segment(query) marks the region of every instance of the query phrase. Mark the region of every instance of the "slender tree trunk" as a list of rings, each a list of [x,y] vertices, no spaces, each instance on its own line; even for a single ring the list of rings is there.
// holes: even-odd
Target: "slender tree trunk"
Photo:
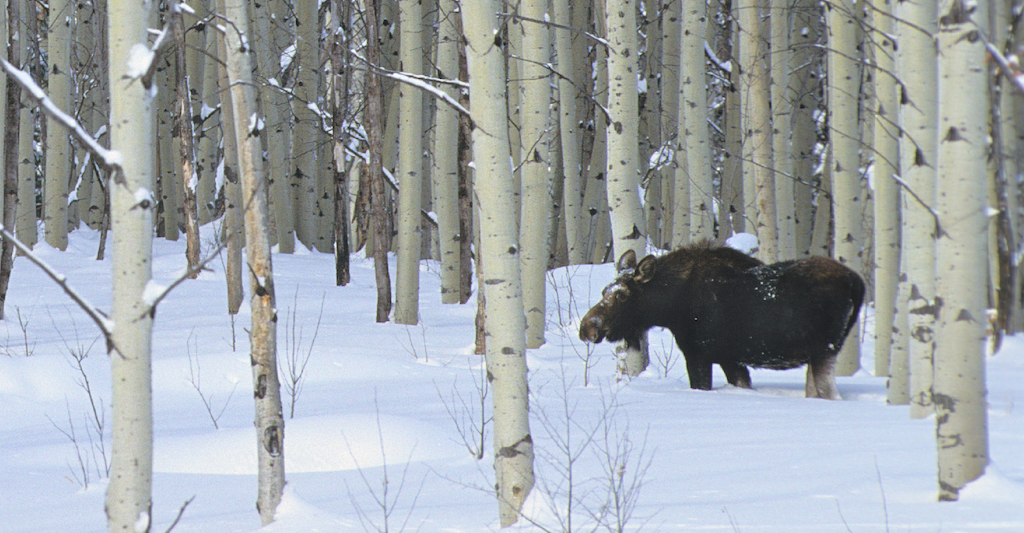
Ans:
[[[338,2],[332,3],[332,22],[334,39],[332,43],[331,53],[332,71],[334,78],[332,97],[333,166],[332,164],[334,191],[333,250],[335,257],[335,281],[337,286],[347,285],[350,281],[349,209],[349,191],[346,147],[348,143],[348,133],[345,129],[349,99],[351,67],[348,62],[347,50],[351,45],[350,2],[345,1],[341,7]]]
[[[812,201],[815,193],[814,174],[818,161],[815,149],[817,138],[814,116],[818,107],[821,80],[817,74],[817,68],[820,64],[822,55],[817,45],[820,37],[821,18],[820,7],[812,0],[795,0],[790,27],[790,42],[792,49],[790,60],[790,85],[794,92],[793,96],[791,123],[792,134],[791,145],[791,168],[794,180],[795,226],[795,244],[797,257],[809,256],[814,228],[814,210]]]
[[[877,32],[871,39],[877,46],[875,53],[875,74],[876,94],[874,155],[875,287],[875,376],[888,376],[890,364],[890,351],[894,332],[893,327],[899,270],[900,241],[899,190],[893,176],[898,170],[898,122],[896,114],[898,107],[895,79],[895,49],[892,37],[894,30],[891,0],[873,0],[873,21]]]
[[[111,148],[121,154],[122,173],[112,176],[110,187],[113,242],[111,318],[114,325],[108,350],[112,368],[112,398],[113,411],[110,477],[105,505],[110,532],[149,531],[152,513],[152,428],[151,343],[153,313],[143,294],[151,278],[152,234],[155,200],[154,138],[155,130],[152,81],[147,74],[136,80],[126,73],[131,67],[129,56],[148,44],[147,26],[155,5],[149,1],[142,2],[115,0],[109,7],[109,78],[111,109]]]
[[[586,251],[585,217],[583,212],[584,174],[580,156],[580,145],[582,141],[579,129],[580,121],[576,114],[576,97],[578,91],[571,80],[576,69],[572,46],[573,32],[562,28],[554,28],[558,75],[557,79],[560,139],[564,174],[563,197],[563,207],[568,255],[570,264],[581,264],[587,262]],[[554,0],[552,4],[555,23],[567,27],[572,27],[572,7],[569,0]],[[582,5],[575,9],[586,9]]]
[[[477,170],[476,189],[480,199],[481,257],[480,286],[486,286],[487,341],[486,354],[488,377],[493,395],[494,439],[496,488],[501,526],[506,527],[516,522],[523,503],[533,487],[533,446],[529,428],[525,330],[520,282],[520,260],[515,218],[513,181],[509,159],[504,89],[506,79],[503,55],[495,40],[499,27],[497,1],[465,2],[462,14],[467,53],[472,104],[474,158]]]
[[[776,221],[778,240],[778,260],[796,259],[795,224],[795,208],[791,137],[793,110],[793,95],[790,71],[791,44],[789,40],[792,24],[790,4],[793,0],[770,0],[770,24],[771,32],[770,77],[772,132],[772,156],[775,189]]]
[[[275,295],[270,245],[268,202],[269,188],[261,157],[262,149],[256,123],[256,100],[251,77],[252,69],[248,44],[243,44],[240,37],[249,35],[249,26],[245,0],[221,0],[225,16],[238,30],[224,32],[228,76],[231,88],[231,100],[235,121],[233,125],[238,148],[239,167],[242,178],[242,206],[245,225],[247,268],[249,272],[251,313],[250,346],[256,408],[255,426],[257,435],[258,497],[256,505],[263,525],[270,523],[281,500],[285,483],[284,424],[276,357],[276,322]]]
[[[739,60],[741,47],[740,28],[735,19],[735,8],[728,16],[727,28],[731,28],[731,47],[729,81],[726,92],[726,108],[724,124],[725,135],[721,176],[721,193],[724,212],[721,217],[723,223],[719,231],[719,239],[723,241],[733,234],[747,231],[749,226],[746,219],[746,201],[743,180],[743,165],[742,156],[743,136],[741,120],[741,101]]]
[[[832,151],[832,165],[829,169],[832,175],[834,220],[834,255],[837,260],[860,274],[862,267],[863,240],[862,236],[863,192],[859,168],[858,140],[858,105],[860,80],[856,36],[857,22],[853,12],[862,6],[862,0],[855,5],[851,3],[833,3],[827,8],[829,31],[829,84],[830,136]],[[850,341],[844,344],[836,364],[837,375],[853,375],[860,367],[860,345],[855,326]]]
[[[68,135],[64,128],[55,125],[47,128],[46,145],[46,171],[44,183],[44,202],[43,217],[45,228],[45,240],[51,246],[60,250],[65,250],[67,246],[68,216],[68,183],[71,176],[71,149]],[[68,20],[73,4],[65,0],[52,3],[49,10],[48,25],[48,94],[58,108],[64,110],[71,109],[70,29]]]
[[[5,102],[4,120],[5,126],[3,133],[5,141],[3,149],[3,162],[4,166],[2,223],[5,228],[14,228],[17,203],[17,196],[11,197],[8,193],[12,187],[17,192],[18,168],[19,170],[18,155],[20,134],[21,88],[19,84],[13,82],[6,85],[4,94]],[[0,320],[4,317],[6,300],[11,273],[13,268],[14,245],[5,238],[1,238],[3,243],[0,249]],[[17,67],[21,67],[21,32],[12,32],[11,42],[6,54],[7,61]],[[21,21],[20,0],[7,0],[7,8],[3,14],[7,22],[16,27]],[[31,128],[31,124],[27,124],[22,127]],[[2,74],[5,79],[8,75]]]
[[[938,163],[937,82],[937,60],[934,37],[938,32],[936,2],[900,2],[897,16],[906,22],[898,26],[899,51],[897,66],[902,89],[900,110],[901,138],[901,173],[907,186],[902,192],[903,219],[902,224],[902,252],[906,258],[907,283],[903,284],[904,294],[899,297],[907,299],[910,338],[908,348],[910,383],[910,415],[915,418],[925,417],[933,412],[932,394],[934,341],[936,315],[935,298],[935,283],[936,273],[935,254],[936,224],[930,210],[935,197],[936,167]]]
[[[173,29],[175,44],[175,69],[177,73],[176,93],[177,99],[176,127],[179,139],[179,163],[181,167],[181,187],[183,202],[186,239],[186,258],[189,271],[195,269],[200,263],[200,240],[198,214],[196,202],[196,189],[198,178],[196,173],[193,143],[194,134],[192,117],[190,81],[187,73],[184,19],[180,11],[174,11],[169,15],[174,18],[171,24]],[[190,277],[198,278],[198,271]]]
[[[988,445],[984,339],[986,325],[986,294],[978,288],[984,287],[987,279],[987,238],[988,222],[985,180],[977,179],[986,173],[988,85],[984,43],[977,37],[978,22],[986,21],[985,4],[968,4],[960,0],[941,0],[939,4],[938,63],[940,105],[939,112],[939,146],[937,192],[938,210],[943,232],[937,237],[937,298],[941,298],[940,316],[935,345],[935,379],[933,393],[936,410],[939,500],[957,500],[961,488],[983,474],[988,461]]]
[[[740,34],[741,67],[740,82],[742,113],[741,117],[744,140],[743,155],[745,193],[750,192],[747,206],[748,217],[754,222],[759,248],[758,256],[767,262],[772,262],[778,259],[778,236],[776,224],[776,210],[772,155],[770,96],[768,73],[766,69],[766,41],[762,33],[761,12],[767,0],[740,0],[738,11]]]
[[[551,157],[549,151],[549,120],[551,93],[549,72],[545,65],[550,63],[548,28],[528,22],[523,22],[522,60],[520,65],[522,98],[520,109],[521,123],[521,169],[522,205],[520,222],[521,268],[521,280],[526,321],[526,348],[538,348],[545,343],[545,278],[551,245],[548,238],[551,182],[549,172]],[[549,19],[546,0],[527,0],[519,7],[524,16],[536,20]]]
[[[701,2],[692,2],[684,6],[682,40],[683,73],[681,77],[681,94],[683,103],[680,115],[685,117],[679,132],[686,144],[687,166],[689,178],[689,241],[694,242],[714,238],[714,196],[707,114],[707,93],[705,81],[705,50],[706,6]]]
[[[226,241],[225,260],[225,272],[228,301],[228,313],[232,315],[237,314],[244,299],[242,261],[242,250],[245,244],[243,205],[238,163],[238,146],[233,127],[235,120],[230,91],[220,96],[221,106],[221,117],[225,126],[223,134],[224,182],[225,210],[223,222],[223,237]],[[229,87],[228,75],[225,62],[218,62],[222,86]],[[226,59],[226,53],[221,55]]]
[[[379,7],[378,0],[364,0],[367,37],[367,59],[371,68],[367,70],[365,86],[366,94],[366,120],[367,140],[370,156],[367,170],[371,187],[371,218],[373,230],[373,255],[377,295],[376,322],[388,322],[391,309],[391,284],[388,269],[387,253],[390,245],[386,208],[386,190],[381,160],[383,128],[383,110],[380,78],[372,71],[372,67],[380,65],[380,49],[377,31],[378,27],[377,14]]]
[[[434,210],[437,215],[441,266],[441,297],[443,303],[458,303],[460,299],[459,287],[461,270],[460,246],[461,238],[458,204],[458,168],[459,116],[450,106],[439,104],[436,109],[432,175]],[[441,77],[457,80],[459,72],[458,42],[461,31],[458,13],[458,3],[454,0],[440,0],[438,8],[437,68]],[[458,99],[456,87],[446,85],[441,87],[451,98]]]
[[[418,320],[419,263],[421,252],[421,208],[422,152],[420,148],[422,140],[422,94],[419,89],[406,84],[399,84],[399,166],[397,177],[399,181],[399,206],[397,244],[397,274],[394,321],[400,324],[416,324]],[[420,33],[423,29],[421,0],[399,0],[401,31],[400,50],[401,70],[418,76],[422,71],[422,54]]]
[[[295,192],[298,196],[296,219],[297,238],[308,248],[312,249],[316,241],[316,200],[317,170],[316,157],[319,128],[319,118],[307,105],[317,101],[317,72],[320,68],[319,61],[318,2],[314,0],[297,0],[294,5],[297,31],[296,50],[298,65],[298,76],[294,90],[296,97],[292,105],[295,117],[293,127],[294,135],[292,149],[293,166],[291,172],[297,186]]]

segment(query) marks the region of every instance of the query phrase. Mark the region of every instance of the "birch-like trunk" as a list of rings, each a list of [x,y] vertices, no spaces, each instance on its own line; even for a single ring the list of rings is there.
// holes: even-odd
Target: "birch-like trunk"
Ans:
[[[815,115],[818,105],[821,80],[817,74],[822,55],[817,45],[821,32],[821,9],[814,0],[796,0],[792,10],[789,42],[793,48],[790,57],[790,86],[793,91],[792,114],[790,123],[792,132],[791,145],[791,169],[794,180],[794,191],[795,217],[794,224],[796,255],[802,258],[810,254],[811,243],[814,227],[814,214],[813,199],[815,192],[813,181],[818,159],[815,149],[817,142]],[[820,197],[823,202],[827,201],[824,197]]]
[[[388,322],[391,310],[391,286],[387,256],[390,239],[386,198],[387,191],[385,185],[382,164],[383,142],[383,104],[380,77],[373,72],[372,67],[381,66],[377,13],[379,9],[379,0],[364,0],[367,37],[367,58],[370,68],[366,72],[365,90],[366,94],[366,107],[365,116],[369,157],[367,168],[371,190],[371,218],[375,280],[377,288],[376,322]]]
[[[607,162],[606,185],[613,240],[612,255],[616,259],[629,249],[641,257],[646,254],[646,239],[642,229],[645,227],[638,194],[639,181],[637,71],[636,4],[634,0],[607,0],[605,10],[607,38],[609,44],[608,59],[608,110],[610,117],[607,127]],[[628,350],[623,356],[621,369],[626,375],[637,376],[648,366],[647,350]]]
[[[545,278],[551,245],[548,238],[549,231],[550,189],[549,119],[551,95],[549,70],[544,66],[550,63],[548,31],[546,27],[529,22],[523,22],[522,60],[520,64],[522,100],[520,108],[521,124],[521,162],[522,212],[520,220],[520,236],[521,280],[526,321],[526,348],[538,348],[545,343]],[[519,7],[525,17],[545,21],[548,17],[546,0],[525,0]]]
[[[437,215],[441,269],[441,297],[443,303],[458,303],[460,299],[459,287],[461,266],[460,257],[460,247],[461,239],[458,204],[458,159],[459,117],[457,112],[448,105],[440,104],[436,108],[432,175],[434,210]],[[456,0],[439,0],[438,5],[437,68],[441,76],[448,79],[458,79],[459,69],[458,42],[461,32],[458,13],[458,4]],[[455,87],[447,84],[440,88],[456,101],[459,95]]]
[[[4,177],[2,181],[4,187],[2,217],[2,224],[8,228],[13,227],[17,204],[16,197],[11,198],[6,193],[11,190],[11,183],[18,181],[18,154],[20,134],[20,129],[31,129],[31,123],[21,124],[19,114],[20,110],[21,90],[20,85],[12,82],[4,87],[4,128],[1,132],[5,141],[2,158]],[[5,238],[0,238],[2,245],[0,249],[0,320],[4,317],[6,300],[11,273],[13,268],[14,245]],[[21,32],[14,32],[10,48],[5,50],[5,59],[14,66],[21,68]],[[20,0],[8,0],[2,18],[16,25],[21,17]],[[3,27],[7,26],[7,22],[2,22]],[[1,74],[6,81],[7,75]]]
[[[352,76],[352,68],[347,50],[352,46],[351,37],[351,2],[337,3],[332,3],[331,41],[332,85],[331,83],[332,145],[331,169],[333,191],[333,219],[332,246],[335,259],[335,282],[337,287],[349,284],[351,277],[350,267],[349,182],[349,172],[356,162],[347,163],[346,148],[349,142],[349,134],[346,128],[346,123],[349,117],[350,96],[350,87]]]
[[[219,97],[222,105],[221,118],[225,126],[223,133],[224,215],[222,227],[222,238],[226,240],[225,256],[225,273],[227,294],[228,314],[235,315],[239,311],[244,299],[242,257],[242,250],[245,244],[244,221],[241,184],[238,163],[238,147],[233,126],[235,122],[230,92],[226,92]],[[217,61],[222,86],[226,87],[230,86],[226,65],[223,61]]]
[[[873,25],[877,29],[869,42],[875,42],[875,80],[874,175],[874,217],[875,299],[875,376],[888,376],[892,339],[895,332],[893,327],[899,271],[900,239],[899,189],[893,175],[898,172],[898,125],[897,116],[898,104],[895,79],[895,64],[894,27],[891,0],[872,0]]]
[[[792,25],[790,4],[793,0],[770,0],[770,30],[771,48],[769,77],[770,81],[772,133],[772,156],[774,179],[774,201],[776,210],[777,244],[777,259],[782,260],[796,259],[794,182],[792,178],[793,161],[791,145],[793,106],[793,94],[790,78],[790,57],[793,53],[789,39]]]
[[[261,120],[257,113],[252,78],[251,54],[247,44],[240,39],[250,33],[245,0],[221,0],[225,17],[234,24],[235,31],[226,31],[224,39],[234,121],[233,127],[238,148],[239,168],[242,179],[242,205],[245,228],[247,267],[249,274],[251,313],[250,344],[254,388],[258,478],[258,496],[256,504],[263,525],[270,523],[281,500],[285,483],[284,423],[276,356],[276,322],[275,295],[270,244],[268,202],[269,187],[263,165],[259,129]]]
[[[985,46],[972,19],[981,23],[987,19],[985,5],[955,0],[941,0],[939,4],[938,63],[939,85],[939,151],[937,177],[937,208],[943,232],[937,238],[937,298],[941,298],[934,356],[935,365],[933,395],[936,412],[939,500],[955,501],[964,485],[984,474],[988,459],[987,410],[985,379],[986,292],[978,289],[987,283],[987,237],[988,225],[986,181],[978,177],[985,175],[988,126],[988,77]]]
[[[155,134],[153,81],[146,75],[134,80],[128,73],[139,69],[139,58],[148,48],[147,24],[155,7],[152,2],[116,0],[108,6],[109,78],[111,110],[111,149],[120,153],[122,172],[110,178],[112,242],[112,293],[111,316],[113,327],[108,348],[112,371],[112,418],[110,480],[107,490],[105,507],[110,532],[150,531],[152,504],[153,415],[152,410],[151,361],[152,310],[143,293],[151,279],[153,219],[156,205],[154,156]]]
[[[463,3],[462,15],[467,55],[472,105],[474,159],[476,163],[476,189],[479,200],[481,255],[480,286],[486,286],[486,361],[493,398],[495,479],[501,527],[506,527],[516,522],[523,503],[534,485],[533,464],[533,443],[529,427],[527,373],[525,353],[525,324],[520,283],[520,253],[515,215],[513,179],[510,164],[504,91],[506,78],[502,50],[496,44],[495,35],[499,34],[499,4],[493,0]]]
[[[319,135],[319,118],[310,108],[308,104],[317,102],[317,73],[320,69],[319,59],[318,2],[314,0],[298,0],[294,3],[297,35],[295,43],[298,65],[298,76],[294,90],[296,97],[291,105],[294,114],[291,176],[295,184],[297,197],[296,212],[296,233],[298,240],[308,248],[313,249],[317,236],[316,198],[317,176],[316,152]]]
[[[766,41],[762,31],[761,12],[767,0],[740,0],[738,10],[740,42],[740,78],[741,116],[743,139],[744,195],[747,201],[747,218],[755,224],[752,232],[757,235],[759,248],[758,257],[767,262],[774,262],[778,257],[778,241],[776,220],[775,188],[773,175],[769,78],[766,67]]]
[[[67,249],[68,213],[68,183],[71,176],[71,149],[67,130],[50,122],[46,136],[46,171],[44,183],[44,195],[43,218],[45,228],[44,237],[49,245],[60,250]],[[50,4],[48,20],[48,94],[58,108],[64,110],[71,110],[71,69],[70,60],[71,34],[68,19],[74,5],[65,0]]]
[[[898,297],[908,300],[908,339],[910,415],[914,418],[926,417],[933,412],[932,394],[934,341],[936,314],[935,301],[935,221],[929,209],[934,207],[936,172],[938,162],[937,83],[937,60],[934,37],[938,33],[936,2],[898,3],[897,17],[907,22],[897,26],[900,53],[897,57],[897,68],[902,85],[900,112],[901,138],[900,152],[902,177],[908,186],[902,191],[902,252],[905,257],[907,282],[901,285],[905,292]]]
[[[196,173],[190,83],[187,69],[186,56],[184,18],[179,10],[173,9],[169,16],[173,18],[172,25],[175,44],[176,98],[176,123],[179,141],[178,162],[181,168],[181,179],[182,203],[185,226],[187,267],[191,271],[198,267],[200,260],[200,239],[196,192],[198,177]],[[191,277],[198,278],[198,270]]]
[[[29,105],[20,106],[17,102],[19,98],[15,97],[12,103],[8,103],[5,109],[5,114],[20,108],[19,128],[17,137],[7,138],[3,149],[9,154],[5,160],[5,171],[8,176],[14,171],[18,177],[19,203],[21,208],[16,213],[17,236],[20,241],[31,246],[38,242],[38,230],[35,206],[35,193],[34,120],[33,107]],[[28,35],[27,31],[9,32],[10,41],[6,56],[11,64],[21,67],[21,58],[27,57],[28,38],[21,38]],[[23,11],[26,17],[35,14],[35,9],[24,5],[24,0],[8,0],[4,14],[9,24],[14,25],[12,21],[20,18]],[[12,83],[8,87],[4,97],[9,99],[10,86],[19,87]],[[16,10],[17,16],[7,14],[10,9]],[[13,122],[12,116],[8,115],[8,128]],[[12,161],[10,153],[12,149],[17,149]],[[17,158],[18,153],[23,157]],[[37,85],[40,80],[36,79]]]
[[[829,32],[828,100],[830,116],[831,166],[834,225],[834,258],[856,272],[861,273],[863,248],[862,225],[864,204],[859,162],[858,114],[860,78],[858,63],[860,53],[857,49],[857,24],[854,9],[862,7],[862,1],[855,3],[832,3],[827,9]],[[848,342],[844,343],[836,364],[836,374],[845,376],[852,375],[860,368],[859,327],[855,326]]]
[[[582,203],[584,176],[580,146],[583,140],[579,130],[580,119],[576,115],[576,100],[578,89],[573,85],[572,77],[576,69],[572,46],[573,32],[562,28],[554,28],[555,50],[557,58],[557,69],[560,75],[556,77],[558,92],[559,123],[562,159],[564,172],[563,199],[563,207],[568,255],[570,264],[581,264],[587,262],[586,251],[586,229]],[[553,0],[552,5],[555,24],[571,28],[572,20],[572,7],[569,0]],[[576,9],[584,9],[583,5]]]
[[[724,127],[725,135],[721,176],[721,190],[723,214],[720,218],[722,225],[719,230],[719,240],[723,241],[733,234],[745,231],[750,227],[745,217],[745,194],[742,174],[743,170],[742,155],[743,136],[741,126],[740,71],[738,64],[740,52],[740,29],[735,20],[736,9],[733,9],[728,17],[727,26],[732,39],[730,60],[732,67],[729,73],[729,85],[726,94]]]
[[[714,238],[714,195],[709,134],[707,120],[707,102],[705,54],[706,6],[703,2],[687,3],[683,10],[681,95],[682,102],[680,115],[685,117],[679,132],[686,145],[687,168],[689,179],[689,228],[688,241],[693,242]]]
[[[418,322],[419,262],[421,248],[421,208],[422,152],[420,148],[422,140],[422,94],[419,89],[400,82],[397,87],[399,94],[399,161],[398,165],[399,197],[397,248],[395,309],[394,317],[395,323],[412,325]],[[422,6],[419,0],[400,0],[400,69],[411,74],[420,74],[422,70],[421,30]]]
[[[689,233],[688,226],[689,205],[677,213],[675,195],[678,190],[676,183],[685,181],[684,163],[680,159],[683,153],[675,154],[677,147],[684,142],[684,128],[679,125],[678,121],[680,114],[680,80],[683,75],[681,68],[683,60],[681,48],[682,16],[682,1],[665,2],[662,14],[662,95],[661,130],[664,146],[671,147],[673,159],[662,167],[661,173],[663,184],[662,203],[665,207],[661,215],[663,232],[660,239],[653,242],[658,246],[671,247],[683,244],[683,241],[675,240],[677,217],[680,217],[681,230]],[[701,59],[701,72],[703,77],[703,59]]]

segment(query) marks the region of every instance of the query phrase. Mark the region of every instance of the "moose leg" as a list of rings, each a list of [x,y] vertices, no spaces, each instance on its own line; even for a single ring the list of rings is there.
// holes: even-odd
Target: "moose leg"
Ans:
[[[703,358],[697,357],[685,357],[687,370],[689,378],[691,389],[712,390],[712,364]]]
[[[805,389],[806,396],[827,399],[837,400],[841,399],[836,385],[833,371],[836,359],[836,354],[830,354],[822,357],[812,357],[807,369],[807,375]]]
[[[738,363],[719,363],[719,364],[726,376],[728,383],[734,386],[742,388],[752,389],[751,381],[749,371],[746,366]]]

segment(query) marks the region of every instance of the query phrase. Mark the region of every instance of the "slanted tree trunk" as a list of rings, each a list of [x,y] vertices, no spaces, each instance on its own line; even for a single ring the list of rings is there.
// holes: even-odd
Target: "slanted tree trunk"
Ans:
[[[198,177],[196,173],[193,143],[194,138],[192,116],[190,82],[187,70],[186,57],[184,19],[180,11],[174,11],[169,16],[173,18],[172,25],[175,43],[175,70],[177,74],[176,89],[176,127],[179,139],[179,164],[181,168],[181,186],[186,238],[186,251],[187,267],[189,271],[195,271],[191,278],[199,277],[197,267],[200,261],[200,241],[196,191]]]
[[[257,437],[258,497],[256,505],[263,525],[270,523],[281,500],[285,483],[284,424],[276,357],[276,322],[275,295],[270,245],[268,202],[269,187],[263,165],[256,100],[251,77],[252,69],[248,44],[243,44],[241,37],[250,34],[245,0],[222,0],[224,15],[238,31],[226,31],[224,43],[234,120],[233,127],[238,148],[239,166],[242,182],[242,206],[245,225],[247,268],[249,272],[251,313],[250,345],[256,410],[255,424]]]
[[[512,170],[509,163],[508,124],[505,112],[505,71],[502,51],[496,44],[495,35],[499,34],[498,2],[492,0],[463,3],[462,16],[467,54],[472,105],[474,159],[476,163],[476,191],[479,199],[481,248],[480,286],[486,286],[486,361],[493,398],[495,480],[501,526],[506,527],[515,523],[524,502],[534,485],[532,439],[529,427],[527,373],[525,353],[525,321],[520,283],[520,253],[516,228]]]
[[[618,258],[627,250],[633,250],[640,258],[646,254],[646,239],[642,229],[645,225],[638,195],[639,177],[638,145],[637,46],[635,16],[636,5],[634,0],[607,0],[605,15],[609,54],[607,63],[609,86],[608,109],[610,117],[607,127],[607,168],[606,181],[609,212],[611,218],[613,241],[613,257]],[[630,376],[637,376],[648,366],[647,350],[636,351],[628,349],[623,359],[623,372]]]
[[[522,205],[520,221],[521,269],[521,280],[526,321],[526,348],[539,348],[545,341],[546,312],[545,297],[545,278],[551,245],[548,238],[551,182],[549,172],[551,157],[549,151],[549,113],[551,97],[549,72],[546,66],[550,62],[548,28],[530,22],[523,22],[522,60],[520,66],[522,103],[519,110],[521,118],[521,169]],[[548,20],[547,2],[543,0],[525,0],[519,9],[525,16],[534,20]]]
[[[65,250],[67,246],[68,216],[68,183],[71,176],[71,149],[68,135],[64,128],[55,125],[47,128],[46,141],[46,171],[44,183],[44,198],[43,217],[45,228],[44,238],[49,245],[60,250]],[[48,66],[47,70],[48,94],[58,108],[64,110],[71,110],[71,70],[70,63],[71,33],[68,19],[74,5],[65,0],[56,2],[50,5],[48,20]]]
[[[418,323],[419,262],[421,251],[421,208],[422,152],[420,148],[422,140],[423,95],[419,89],[401,82],[397,87],[399,94],[399,165],[397,178],[399,182],[399,211],[398,216],[395,311],[394,317],[395,323],[412,325]],[[400,0],[400,69],[416,76],[422,72],[422,0]]]
[[[930,211],[935,197],[936,168],[938,164],[937,81],[937,59],[933,37],[938,33],[936,2],[900,2],[897,16],[906,22],[897,26],[900,52],[897,64],[902,90],[900,104],[901,144],[900,149],[901,173],[907,185],[902,192],[902,252],[905,257],[907,282],[901,285],[905,292],[899,297],[907,299],[910,338],[908,342],[910,414],[913,418],[925,417],[933,412],[932,394],[934,341],[936,316],[935,299],[935,281],[936,273],[935,254],[936,222]]]
[[[988,78],[984,44],[977,34],[979,25],[987,20],[986,6],[957,0],[939,1],[938,65],[940,105],[937,204],[942,231],[937,238],[937,298],[941,298],[935,348],[935,365],[933,395],[936,411],[939,500],[955,501],[964,486],[984,473],[988,460],[987,405],[985,398],[985,366],[986,292],[978,289],[987,283],[987,240],[988,223],[986,181],[978,177],[985,175],[988,126]]]
[[[388,269],[387,253],[390,245],[390,238],[386,206],[386,190],[381,159],[383,148],[383,105],[380,78],[373,72],[372,68],[380,65],[380,47],[377,32],[378,27],[377,14],[379,7],[379,0],[364,0],[367,37],[367,58],[370,68],[366,72],[365,88],[366,92],[366,120],[367,142],[370,154],[367,168],[368,178],[371,188],[371,223],[373,230],[373,256],[377,293],[376,322],[388,322],[391,309],[391,284]]]
[[[105,505],[110,532],[149,531],[152,513],[152,459],[153,455],[151,361],[152,310],[143,295],[151,277],[153,220],[155,208],[154,108],[152,80],[148,74],[129,74],[137,67],[137,61],[129,61],[130,56],[148,48],[147,23],[155,6],[152,2],[114,0],[109,7],[109,78],[111,110],[111,148],[121,154],[122,172],[111,177],[110,186],[113,239],[111,318],[114,324],[108,348],[112,371],[112,419],[110,476]]]
[[[834,221],[834,258],[858,273],[862,271],[863,240],[862,236],[863,190],[859,168],[858,134],[858,109],[860,78],[858,67],[857,24],[853,9],[862,7],[862,0],[855,5],[851,3],[832,3],[827,9],[829,32],[828,96],[830,115],[831,167]],[[850,341],[844,344],[836,364],[836,374],[851,375],[860,368],[860,344],[855,325]]]
[[[876,376],[888,376],[890,364],[890,351],[894,333],[893,326],[899,270],[900,241],[899,190],[893,175],[898,171],[898,129],[897,114],[898,104],[895,80],[895,50],[893,38],[894,31],[891,0],[873,0],[872,18],[876,31],[871,40],[865,40],[876,44],[874,81],[876,85],[875,95],[874,160],[874,203],[875,313],[875,365],[874,372]]]

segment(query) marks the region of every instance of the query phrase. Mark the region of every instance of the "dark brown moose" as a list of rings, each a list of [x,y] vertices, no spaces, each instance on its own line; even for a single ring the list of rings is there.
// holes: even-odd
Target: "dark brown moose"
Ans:
[[[858,274],[835,260],[818,257],[767,265],[736,250],[704,242],[680,248],[659,257],[649,255],[637,263],[634,251],[626,251],[618,261],[619,277],[603,291],[601,300],[581,319],[580,338],[586,342],[620,341],[637,350],[642,334],[656,325],[670,330],[684,356],[691,388],[710,390],[712,385],[712,364],[719,364],[731,385],[751,389],[748,367],[788,369],[808,364],[806,396],[839,400],[833,372],[837,355],[856,320],[864,298],[865,284]]]

